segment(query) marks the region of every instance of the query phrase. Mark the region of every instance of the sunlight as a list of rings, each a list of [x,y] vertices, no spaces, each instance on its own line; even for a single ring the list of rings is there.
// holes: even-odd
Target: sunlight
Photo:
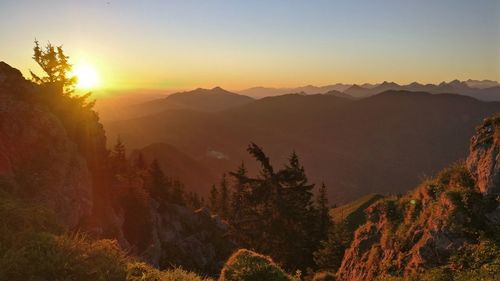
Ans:
[[[95,88],[100,85],[100,78],[98,73],[95,68],[92,65],[88,64],[77,64],[74,68],[73,73],[77,78],[77,82],[76,87],[80,89],[90,89]]]

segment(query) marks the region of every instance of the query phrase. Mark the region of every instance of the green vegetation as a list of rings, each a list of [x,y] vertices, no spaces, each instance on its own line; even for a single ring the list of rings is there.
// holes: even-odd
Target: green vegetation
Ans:
[[[330,226],[328,236],[326,240],[321,241],[321,245],[319,249],[314,253],[314,260],[317,268],[324,270],[328,270],[332,272],[336,272],[340,266],[346,249],[349,247],[351,242],[353,238],[353,234],[348,228],[346,223],[337,223]]]
[[[161,271],[154,268],[144,263],[140,262],[133,262],[128,264],[127,269],[127,275],[126,280],[129,281],[211,281],[212,279],[207,278],[203,278],[194,273],[185,271],[181,268],[176,268],[171,270]]]
[[[211,205],[220,206],[230,206],[233,208],[228,217],[231,229],[231,237],[242,247],[254,249],[259,252],[271,256],[287,270],[305,270],[314,267],[313,254],[320,246],[320,241],[327,239],[327,229],[330,219],[320,210],[322,204],[324,209],[327,204],[325,187],[322,192],[323,198],[315,204],[312,191],[315,185],[308,182],[306,174],[297,154],[292,153],[287,162],[281,169],[275,170],[268,157],[260,147],[253,143],[247,148],[249,152],[261,166],[261,171],[257,177],[248,176],[243,165],[230,174],[235,178],[235,183],[232,189],[232,196],[224,195],[224,185],[221,185],[221,192],[214,188],[212,190]],[[234,198],[234,202],[221,204],[220,200],[229,200]],[[221,207],[217,211],[222,212]]]
[[[219,281],[261,281],[265,280],[272,281],[290,281],[299,280],[298,277],[293,277],[285,273],[279,266],[274,263],[270,257],[264,256],[248,250],[240,249],[229,258],[223,268]]]
[[[201,281],[206,280],[193,273],[187,272],[179,268],[165,271],[160,271],[142,263],[136,262],[123,251],[114,240],[90,240],[82,234],[66,232],[56,221],[54,214],[41,206],[36,206],[32,202],[15,199],[2,188],[8,186],[4,183],[0,192],[0,252],[0,280],[29,280],[44,281],[63,280],[86,281],[137,281],[141,280],[169,281],[173,280],[184,281]]]

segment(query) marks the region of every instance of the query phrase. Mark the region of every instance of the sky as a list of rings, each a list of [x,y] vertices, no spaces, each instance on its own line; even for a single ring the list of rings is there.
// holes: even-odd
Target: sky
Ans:
[[[292,87],[311,84],[322,85],[337,83],[372,83],[384,81],[434,83],[456,79],[483,79],[500,80],[500,0],[354,0],[304,1],[292,0],[216,0],[140,1],[96,0],[78,1],[0,0],[0,59],[28,74],[30,69],[38,70],[31,58],[34,39],[63,46],[72,63],[92,65],[99,74],[102,88],[117,89],[183,89],[220,86],[229,89],[242,89],[255,86]]]

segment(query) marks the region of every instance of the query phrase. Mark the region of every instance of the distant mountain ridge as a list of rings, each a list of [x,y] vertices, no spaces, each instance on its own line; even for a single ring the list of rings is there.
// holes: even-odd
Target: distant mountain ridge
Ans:
[[[335,90],[336,91],[343,92],[352,85],[347,84],[337,83],[337,84],[322,86],[317,86],[309,85],[301,87],[291,88],[283,88],[261,87],[255,87],[235,92],[256,98],[260,98],[270,96],[274,96],[293,93],[298,93],[303,92],[307,94],[317,94],[324,93]]]
[[[126,107],[121,109],[121,115],[119,119],[123,119],[139,117],[159,113],[166,110],[190,110],[206,112],[214,112],[223,110],[234,107],[240,106],[254,101],[254,99],[247,96],[234,93],[223,89],[219,87],[215,87],[211,89],[206,89],[200,88],[189,91],[174,93],[162,98],[154,99],[141,103]]]
[[[400,85],[396,83],[385,81],[379,84],[373,84],[365,83],[361,85],[355,84],[341,84],[341,83],[319,87],[310,85],[296,88],[276,88],[256,87],[240,91],[239,93],[258,98],[269,96],[283,95],[283,94],[303,92],[307,94],[311,94],[326,93],[332,91],[342,92],[354,98],[365,98],[389,90],[401,90],[426,92],[434,94],[449,93],[465,95],[486,101],[500,101],[500,85],[497,81],[487,80],[475,80],[469,79],[465,81],[454,80],[449,82],[444,82],[437,84],[423,84],[415,82],[405,85]]]

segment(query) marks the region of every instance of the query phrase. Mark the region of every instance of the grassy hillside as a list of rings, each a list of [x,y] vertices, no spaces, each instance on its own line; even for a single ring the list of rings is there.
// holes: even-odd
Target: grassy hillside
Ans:
[[[364,196],[353,201],[335,208],[331,209],[330,214],[335,222],[340,222],[346,220],[349,227],[352,230],[356,229],[357,227],[365,222],[365,215],[364,210],[372,204],[379,199],[383,198],[383,196],[379,194],[372,193]]]

